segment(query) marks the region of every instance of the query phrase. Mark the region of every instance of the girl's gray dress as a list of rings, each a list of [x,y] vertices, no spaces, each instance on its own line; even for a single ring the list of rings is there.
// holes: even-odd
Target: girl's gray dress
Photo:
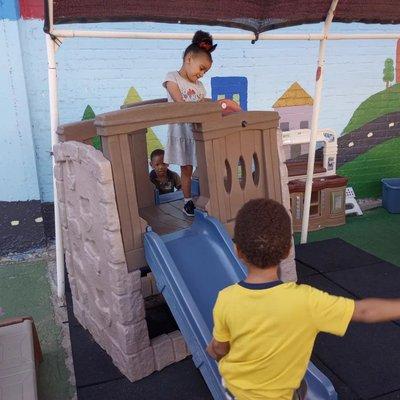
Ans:
[[[189,165],[196,166],[196,159],[195,142],[193,135],[192,124],[188,123],[183,123],[179,124],[170,124],[168,127],[168,139],[165,151],[164,159],[166,163],[179,165],[182,166]],[[178,86],[185,102],[198,102],[204,99],[206,92],[203,84],[199,81],[193,83],[181,77],[177,71],[167,73],[163,85],[165,88],[168,81],[175,82]],[[173,100],[168,92],[168,101],[173,103]]]

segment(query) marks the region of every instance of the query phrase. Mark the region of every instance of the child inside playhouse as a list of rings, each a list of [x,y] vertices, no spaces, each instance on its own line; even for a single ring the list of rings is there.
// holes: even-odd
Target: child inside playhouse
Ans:
[[[284,283],[279,280],[277,264],[288,256],[291,243],[291,223],[289,215],[283,206],[272,200],[258,199],[247,202],[237,214],[234,237],[238,257],[243,261],[247,268],[248,274],[245,280],[226,288],[219,293],[213,312],[214,320],[213,338],[207,349],[210,355],[219,362],[219,369],[224,381],[228,399],[245,400],[268,399],[290,400],[297,397],[296,391],[304,377],[316,337],[319,332],[327,332],[342,337],[345,333],[350,321],[373,323],[400,319],[400,299],[365,299],[356,301],[347,298],[334,296],[316,289],[310,286],[291,282]]]
[[[173,71],[166,74],[163,84],[167,91],[169,102],[199,102],[205,100],[206,92],[204,86],[200,80],[204,75],[212,66],[212,61],[211,52],[218,46],[213,44],[212,36],[208,33],[201,31],[197,31],[194,36],[191,43],[185,50],[183,56],[183,62],[179,71]],[[191,179],[193,171],[193,166],[196,166],[196,160],[195,141],[193,135],[192,124],[188,123],[181,123],[179,124],[171,124],[168,128],[168,139],[165,152],[165,162],[171,164],[176,164],[181,166],[181,177],[182,189],[184,197],[184,205],[183,212],[189,216],[194,216],[195,207],[191,195]]]
[[[172,193],[175,189],[180,191],[181,187],[181,181],[179,175],[175,172],[168,169],[168,164],[164,162],[164,150],[160,149],[155,149],[150,156],[150,166],[152,167],[152,171],[150,173],[150,179],[153,184],[160,194]]]

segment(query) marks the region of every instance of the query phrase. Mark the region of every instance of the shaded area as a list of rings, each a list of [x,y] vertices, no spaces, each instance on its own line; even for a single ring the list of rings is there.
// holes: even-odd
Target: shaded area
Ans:
[[[111,358],[93,339],[89,332],[82,327],[73,315],[73,309],[71,293],[68,284],[66,290],[66,295],[69,324],[78,400],[120,400],[137,398],[143,400],[185,400],[189,399],[198,400],[213,400],[200,373],[189,358],[172,365],[141,380],[133,383],[123,376],[113,363]],[[146,317],[150,337],[154,337],[177,329],[176,323],[166,304],[146,310]]]
[[[187,217],[182,211],[184,203],[182,199],[166,203],[146,207],[139,209],[140,216],[147,221],[148,225],[152,227],[153,231],[161,235],[166,234],[189,227],[193,221],[193,217]]]
[[[400,341],[400,325],[398,321],[381,324],[362,324],[352,323],[345,336],[341,338],[326,334],[320,334],[317,339],[312,359],[315,363],[332,381],[338,393],[340,399],[379,399],[400,398],[400,371],[397,367],[400,351],[397,345]],[[374,256],[356,248],[340,239],[332,239],[324,241],[297,246],[296,255],[300,283],[306,283],[332,294],[358,299],[366,296],[371,297],[384,297],[397,296],[400,291],[400,270],[392,264],[381,261]]]
[[[60,342],[61,338],[61,329],[56,325],[51,300],[51,292],[46,272],[46,263],[42,261],[31,263],[16,263],[4,265],[0,265],[0,305],[5,313],[0,318],[5,318],[28,315],[33,317],[37,330],[43,354],[43,361],[40,365],[38,376],[38,393],[40,400],[66,400],[71,398],[73,394],[73,388],[69,383],[69,373],[65,364],[65,354]]]

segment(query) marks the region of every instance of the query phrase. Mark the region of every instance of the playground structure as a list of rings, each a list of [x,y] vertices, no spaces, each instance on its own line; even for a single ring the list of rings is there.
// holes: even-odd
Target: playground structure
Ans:
[[[144,236],[149,225],[155,233],[162,235],[189,229],[191,222],[178,217],[169,204],[155,205],[154,190],[149,180],[146,141],[146,129],[152,126],[183,122],[193,123],[198,164],[197,168],[200,186],[200,195],[197,200],[197,207],[218,220],[231,236],[236,214],[245,202],[253,198],[270,198],[282,202],[289,210],[289,199],[287,170],[282,160],[280,137],[277,133],[278,114],[274,112],[240,112],[223,117],[219,103],[167,103],[158,101],[139,103],[125,109],[99,115],[95,119],[59,126],[58,133],[61,143],[54,147],[56,188],[59,200],[64,248],[75,313],[78,320],[107,352],[121,371],[132,381],[138,380],[174,362],[185,358],[189,352],[179,332],[150,339],[145,318],[145,296],[156,293],[154,282],[151,291],[145,288],[154,281],[150,275],[142,277],[140,269],[148,264],[144,250]],[[290,255],[279,267],[283,281],[296,280],[293,248]],[[95,149],[90,143],[97,134],[101,137],[103,153]],[[197,252],[195,243],[190,250],[183,246],[182,253]]]
[[[336,175],[337,145],[337,133],[330,129],[319,129],[316,138],[319,148],[316,150],[310,207],[309,230],[312,231],[328,227],[341,225],[345,223],[345,193],[347,182],[346,178]],[[311,129],[299,129],[297,130],[285,131],[281,133],[283,146],[289,178],[290,207],[292,216],[293,230],[297,232],[301,231],[303,215],[306,185],[308,149],[311,133]]]
[[[310,206],[310,212],[309,231],[321,229],[325,227],[331,227],[345,224],[345,193],[347,182],[346,178],[336,175],[331,175],[326,177],[316,178],[313,180],[311,201]],[[293,231],[300,231],[303,212],[304,197],[305,189],[305,181],[296,179],[289,182],[290,202],[291,206]]]
[[[288,169],[288,174],[290,178],[295,177],[298,179],[305,179],[307,176],[307,157],[301,157],[308,154],[308,150],[311,137],[311,129],[296,129],[298,130],[282,131],[282,141]],[[318,129],[316,137],[316,141],[320,145],[324,147],[317,149],[317,153],[314,166],[314,177],[319,177],[335,175],[336,171],[337,145],[337,136],[336,132],[330,129]]]

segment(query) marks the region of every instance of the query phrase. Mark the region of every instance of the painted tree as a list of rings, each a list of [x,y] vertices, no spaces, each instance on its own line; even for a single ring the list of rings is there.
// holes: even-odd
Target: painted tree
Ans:
[[[386,88],[388,88],[390,85],[390,81],[391,83],[394,79],[394,64],[393,59],[389,58],[388,57],[385,61],[385,65],[383,71],[383,80],[386,84]]]
[[[149,128],[148,127],[146,136],[148,157],[149,155],[150,157],[151,152],[156,149],[162,149],[163,147],[160,141],[153,130],[153,129]],[[128,91],[128,92],[124,101],[124,105],[128,104],[142,101],[142,100],[136,89],[132,86]]]
[[[94,119],[95,118],[95,114],[91,106],[89,105],[88,104],[84,111],[82,118],[82,122],[84,120]],[[96,149],[101,151],[101,139],[100,137],[96,135],[92,140],[92,144]]]

